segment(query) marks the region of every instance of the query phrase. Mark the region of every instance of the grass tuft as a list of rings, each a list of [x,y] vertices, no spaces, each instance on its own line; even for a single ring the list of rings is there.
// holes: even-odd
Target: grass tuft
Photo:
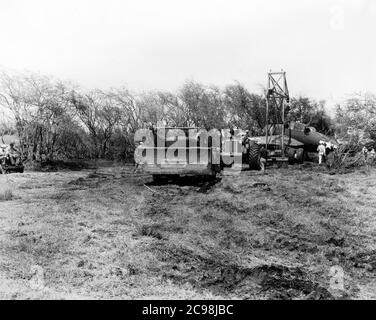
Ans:
[[[12,190],[8,189],[5,190],[0,192],[0,201],[8,201],[13,199],[13,194]]]

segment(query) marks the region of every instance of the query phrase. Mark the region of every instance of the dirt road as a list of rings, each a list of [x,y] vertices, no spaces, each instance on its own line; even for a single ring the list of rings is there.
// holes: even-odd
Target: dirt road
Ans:
[[[12,299],[35,298],[45,299],[104,298],[129,299],[152,298],[167,299],[214,298],[265,299],[376,298],[376,171],[330,175],[317,168],[304,168],[295,166],[288,169],[270,169],[265,176],[251,170],[238,176],[223,176],[216,182],[178,180],[155,186],[148,175],[132,175],[129,168],[116,167],[94,170],[51,172],[33,172],[0,176],[0,298]]]

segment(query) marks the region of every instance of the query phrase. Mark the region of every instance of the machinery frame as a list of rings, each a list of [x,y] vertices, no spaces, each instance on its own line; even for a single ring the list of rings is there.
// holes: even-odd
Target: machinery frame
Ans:
[[[275,128],[275,125],[282,125],[280,144],[282,158],[285,158],[284,142],[285,126],[285,114],[286,108],[290,101],[289,92],[287,84],[286,72],[282,70],[279,72],[274,72],[270,71],[268,74],[268,78],[266,94],[266,128],[265,132],[266,138],[266,149],[268,149],[268,137],[270,128]],[[273,133],[271,131],[271,136]]]

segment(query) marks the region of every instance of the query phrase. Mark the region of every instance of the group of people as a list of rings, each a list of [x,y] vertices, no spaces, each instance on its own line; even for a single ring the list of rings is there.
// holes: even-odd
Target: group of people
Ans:
[[[338,147],[330,142],[320,141],[318,146],[317,148],[319,159],[319,165],[320,165],[325,161],[326,157],[329,153],[330,152],[337,148]]]
[[[9,144],[10,145],[4,144],[0,145],[0,164],[4,163],[3,162],[3,161],[8,160],[11,165],[16,165],[19,158],[19,153],[15,146],[15,143],[13,142]]]
[[[366,165],[368,169],[369,165],[372,165],[375,160],[376,156],[376,153],[374,148],[367,148],[365,145],[362,149],[363,160],[365,165]]]
[[[330,142],[320,141],[319,145],[317,148],[319,159],[319,165],[321,165],[325,161],[328,154],[333,151],[338,147],[336,146]],[[361,152],[362,154],[364,163],[367,167],[375,161],[376,157],[376,153],[374,147],[368,148],[364,145]]]

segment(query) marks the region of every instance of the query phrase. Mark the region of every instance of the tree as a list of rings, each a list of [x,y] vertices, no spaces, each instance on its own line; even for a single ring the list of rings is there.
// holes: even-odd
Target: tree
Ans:
[[[356,93],[350,98],[345,101],[342,105],[338,105],[336,111],[336,120],[338,125],[344,127],[344,128],[351,127],[359,131],[359,130],[364,132],[369,135],[372,139],[376,139],[376,95],[369,93],[364,94]]]
[[[227,125],[225,120],[226,114],[223,97],[220,90],[216,87],[207,87],[193,81],[187,81],[179,91],[178,94],[178,99],[181,101],[180,108],[185,117],[184,121],[186,126],[193,125],[207,129],[218,128],[222,128]]]
[[[265,125],[266,113],[266,102],[264,96],[249,93],[245,87],[239,83],[227,86],[224,91],[224,99],[228,115],[230,125],[250,130],[252,134],[260,134]]]
[[[72,90],[73,86],[51,78],[33,74],[8,74],[2,73],[0,79],[0,100],[1,104],[10,110],[13,116],[19,139],[21,152],[23,156],[32,160],[37,160],[48,161],[53,160],[57,157],[65,157],[64,151],[68,149],[70,141],[83,141],[81,140],[66,138],[75,136],[80,128],[79,124],[74,121],[69,103],[70,93]]]
[[[96,158],[100,157],[104,158],[108,151],[108,145],[115,128],[122,120],[122,112],[119,106],[113,104],[112,96],[111,94],[107,94],[99,90],[95,90],[86,94],[79,94],[75,92],[71,93],[70,101],[74,107],[79,118],[89,131],[94,148],[94,157]]]
[[[307,125],[315,127],[319,132],[326,134],[332,134],[332,126],[330,117],[327,114],[325,110],[325,101],[318,102],[310,99],[310,98],[302,96],[297,97],[299,98],[293,98],[291,99],[289,107],[286,112],[287,116],[287,120],[299,121]]]

